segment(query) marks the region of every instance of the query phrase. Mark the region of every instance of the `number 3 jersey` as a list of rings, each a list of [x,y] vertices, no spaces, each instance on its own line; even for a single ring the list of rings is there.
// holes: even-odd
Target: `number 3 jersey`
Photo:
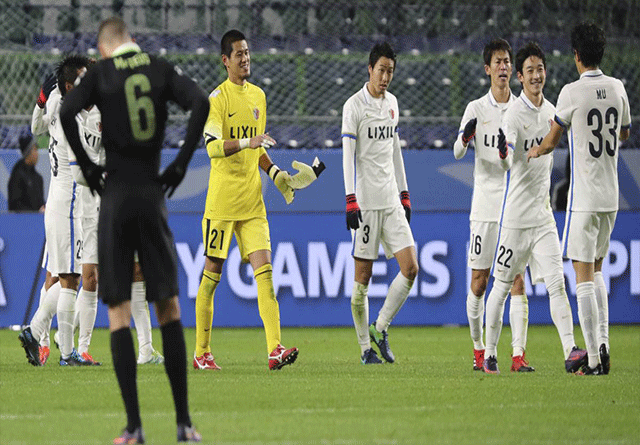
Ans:
[[[51,177],[46,205],[48,211],[76,218],[82,217],[82,206],[80,201],[82,197],[82,188],[74,180],[69,162],[69,155],[71,151],[61,125],[59,117],[59,110],[63,99],[57,87],[51,93],[44,109],[40,109],[38,106],[34,107],[32,118],[32,133],[39,134],[48,131],[50,136],[49,141],[49,154],[51,173]]]
[[[568,200],[568,210],[575,211],[603,212],[617,211],[619,198],[617,169],[619,136],[620,128],[628,128],[631,123],[629,101],[624,86],[620,80],[605,75],[599,70],[591,70],[583,73],[578,80],[563,87],[558,98],[555,121],[565,129],[569,128],[568,138],[571,161],[571,179]]]

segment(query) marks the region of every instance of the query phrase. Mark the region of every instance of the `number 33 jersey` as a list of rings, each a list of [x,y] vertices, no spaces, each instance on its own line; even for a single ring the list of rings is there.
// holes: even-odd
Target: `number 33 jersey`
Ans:
[[[565,129],[569,128],[568,138],[571,161],[571,179],[568,200],[568,210],[575,211],[605,212],[618,210],[618,184],[617,167],[620,129],[629,127],[631,122],[628,96],[621,81],[605,75],[599,70],[591,70],[583,73],[578,80],[563,87],[558,98],[555,121]]]

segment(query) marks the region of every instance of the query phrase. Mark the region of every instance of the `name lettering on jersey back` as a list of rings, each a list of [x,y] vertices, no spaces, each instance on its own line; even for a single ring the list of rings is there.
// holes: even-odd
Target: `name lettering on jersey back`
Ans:
[[[392,138],[394,134],[397,129],[397,125],[396,127],[392,126],[377,126],[373,127],[368,127],[368,138],[371,139],[383,140],[384,139]]]
[[[606,89],[597,89],[596,91],[597,99],[606,99]]]
[[[249,138],[257,136],[257,127],[253,126],[238,126],[234,127],[230,127],[230,139],[236,139]]]
[[[149,65],[150,63],[150,58],[148,54],[144,53],[140,53],[130,57],[126,58],[118,57],[113,58],[116,69],[133,69],[140,66]]]

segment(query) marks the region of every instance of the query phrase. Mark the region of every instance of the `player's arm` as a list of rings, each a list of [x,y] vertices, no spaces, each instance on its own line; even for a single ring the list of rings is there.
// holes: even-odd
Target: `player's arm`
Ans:
[[[355,193],[355,157],[357,142],[357,119],[355,111],[351,109],[349,100],[343,108],[342,127],[343,165],[343,172],[346,200],[346,220],[347,230],[352,229],[358,229],[362,221],[362,217]]]
[[[410,222],[411,212],[411,205],[403,159],[401,149],[399,137],[398,133],[396,132],[393,139],[393,161],[397,186],[400,194],[401,203],[405,211],[405,215],[408,222]]]
[[[184,142],[173,162],[168,166],[160,176],[160,181],[163,186],[163,191],[168,192],[168,198],[172,195],[185,176],[188,165],[199,141],[209,113],[209,101],[205,92],[190,78],[183,74],[179,68],[173,66],[169,67],[169,80],[168,85],[172,100],[178,104],[184,111],[190,111]]]
[[[471,104],[468,104],[463,115],[458,136],[454,144],[453,150],[455,159],[458,160],[462,158],[466,153],[468,145],[475,136],[477,121],[477,117],[473,115],[472,111]]]
[[[530,149],[527,154],[527,161],[533,158],[537,158],[543,155],[545,155],[553,151],[559,142],[561,137],[563,133],[563,127],[559,124],[557,120],[554,120],[550,130],[543,140],[540,145],[535,146]]]
[[[32,114],[31,129],[32,134],[36,135],[44,133],[47,129],[53,111],[55,107],[53,106],[45,108],[51,93],[56,87],[57,81],[54,73],[50,73],[45,79],[41,88],[37,101]]]
[[[287,171],[280,170],[280,169],[277,165],[273,163],[268,153],[264,152],[259,159],[259,165],[261,169],[267,173],[283,196],[287,204],[290,204],[294,198],[294,191],[289,184],[291,180],[291,177]]]
[[[89,157],[85,150],[80,137],[79,128],[76,119],[76,115],[83,109],[93,105],[92,94],[93,88],[95,81],[95,70],[91,70],[82,77],[78,77],[79,84],[67,93],[63,102],[60,108],[60,121],[65,135],[89,188],[94,192],[101,194],[104,184],[104,168],[94,163]]]

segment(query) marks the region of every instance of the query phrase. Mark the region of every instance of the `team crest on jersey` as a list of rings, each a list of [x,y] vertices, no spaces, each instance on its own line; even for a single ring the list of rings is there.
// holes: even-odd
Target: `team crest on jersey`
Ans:
[[[548,121],[549,125],[549,129],[551,129],[553,125],[554,120],[553,119],[549,119]]]
[[[102,132],[102,124],[100,120],[96,125],[97,125],[97,128],[99,132]]]
[[[259,109],[258,108],[254,108],[253,111],[253,115],[255,120],[258,120],[260,115]]]
[[[395,114],[393,109],[389,109],[389,113],[392,120],[395,118]]]

